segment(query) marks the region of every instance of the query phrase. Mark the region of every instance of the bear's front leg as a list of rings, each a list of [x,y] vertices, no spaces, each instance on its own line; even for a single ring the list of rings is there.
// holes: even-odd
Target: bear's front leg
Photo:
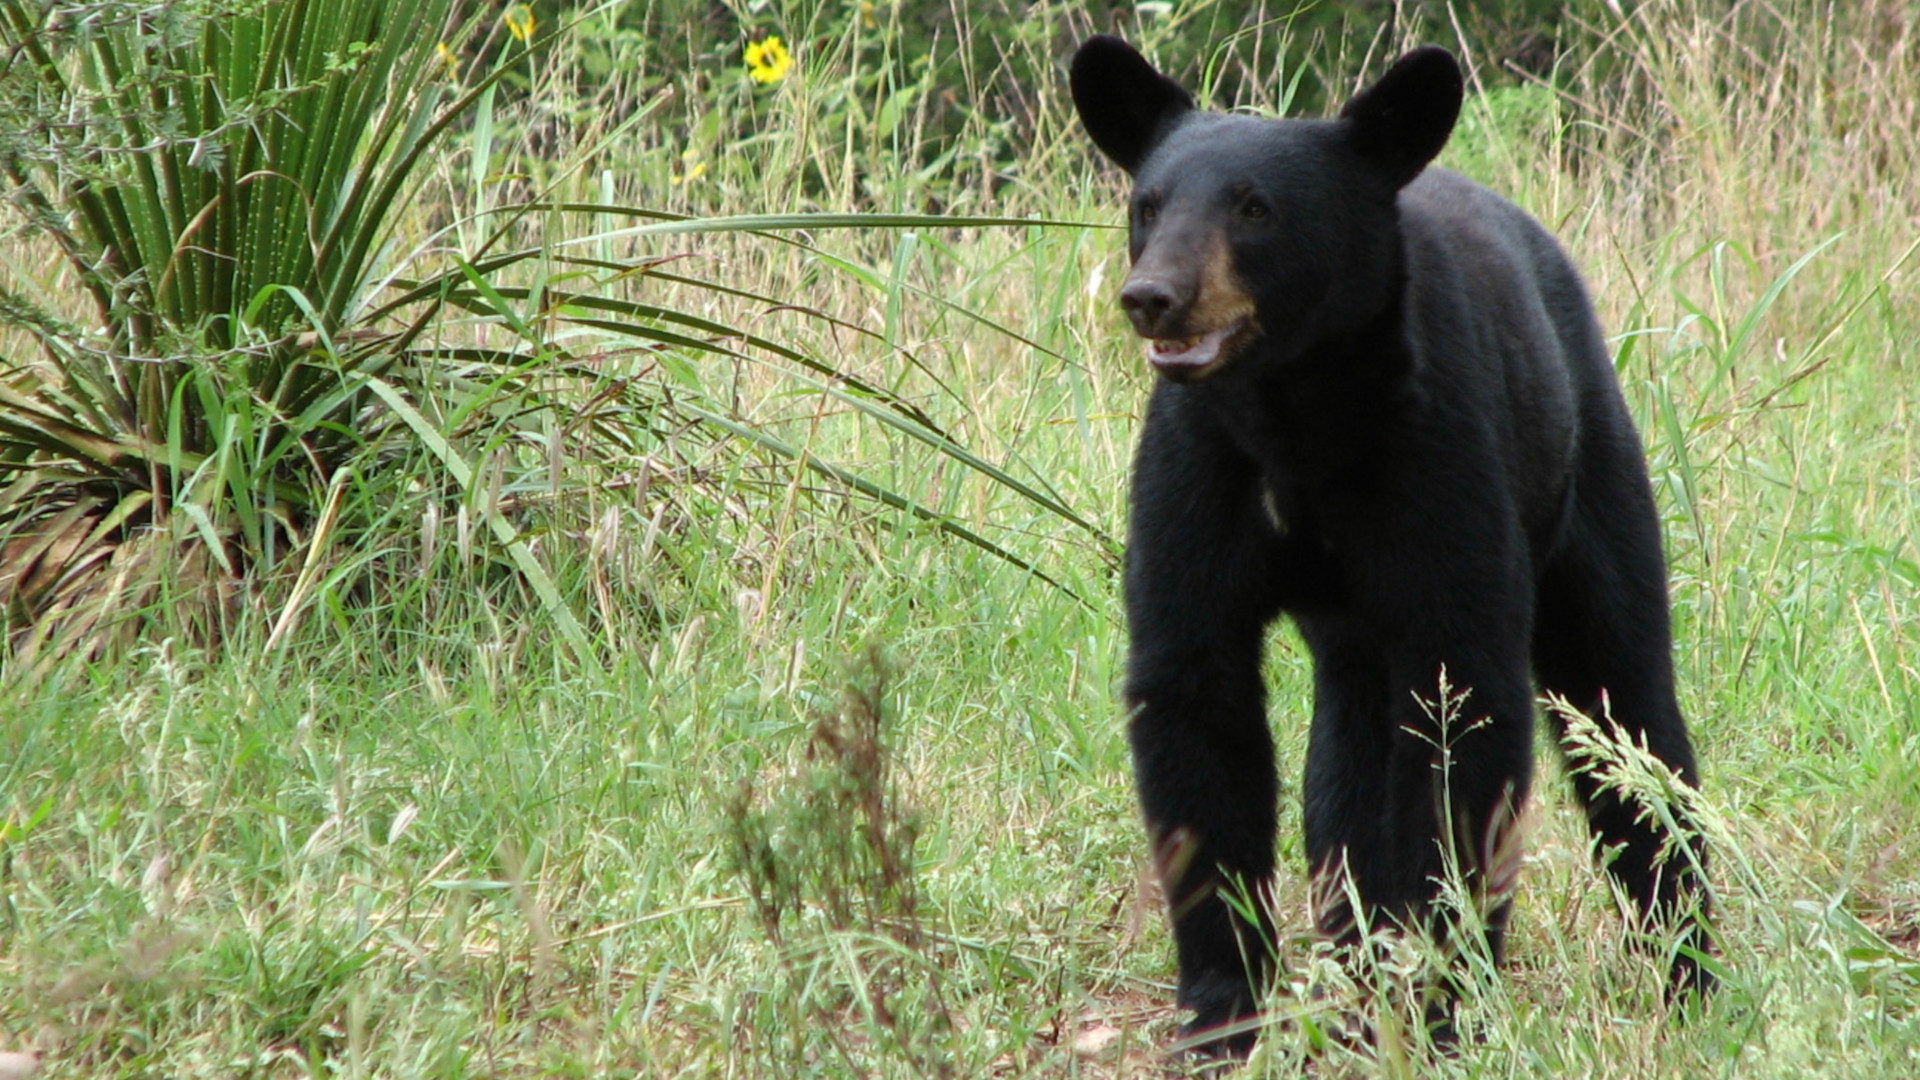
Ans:
[[[1150,663],[1138,663],[1127,694],[1135,710],[1129,727],[1138,791],[1155,865],[1168,908],[1179,962],[1178,1002],[1196,1014],[1182,1034],[1202,1033],[1253,1016],[1271,972],[1272,935],[1265,890],[1273,871],[1278,786],[1271,739],[1266,725],[1256,649],[1244,666],[1213,657],[1191,657],[1176,670],[1156,671]],[[1255,1032],[1228,1032],[1217,1049],[1235,1054],[1250,1050]]]
[[[1271,932],[1264,894],[1273,870],[1277,807],[1277,778],[1261,671],[1265,627],[1278,613],[1274,581],[1284,554],[1283,543],[1261,501],[1258,471],[1196,410],[1178,387],[1163,386],[1154,396],[1136,465],[1126,587],[1131,639],[1126,697],[1132,711],[1129,730],[1140,802],[1169,914],[1180,965],[1178,1002],[1196,1013],[1185,1033],[1203,1033],[1253,1016],[1271,968]],[[1255,1040],[1250,1030],[1224,1033],[1208,1050],[1244,1054]]]

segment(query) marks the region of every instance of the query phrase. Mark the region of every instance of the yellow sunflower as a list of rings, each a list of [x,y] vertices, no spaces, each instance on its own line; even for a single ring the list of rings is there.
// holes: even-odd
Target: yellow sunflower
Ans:
[[[748,43],[745,50],[745,60],[750,77],[762,84],[777,83],[786,77],[794,60],[779,36],[769,36],[760,41]]]

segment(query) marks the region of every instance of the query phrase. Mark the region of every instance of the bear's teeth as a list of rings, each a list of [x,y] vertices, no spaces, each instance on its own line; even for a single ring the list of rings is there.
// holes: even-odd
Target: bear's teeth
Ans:
[[[1236,324],[1201,335],[1180,338],[1150,339],[1145,343],[1146,358],[1150,364],[1158,368],[1175,368],[1187,371],[1195,371],[1206,368],[1218,359],[1220,350],[1228,338],[1239,329],[1241,324]]]

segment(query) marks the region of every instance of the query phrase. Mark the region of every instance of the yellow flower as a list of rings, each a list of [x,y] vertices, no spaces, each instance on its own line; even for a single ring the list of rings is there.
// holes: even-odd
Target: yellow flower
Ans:
[[[671,176],[671,183],[676,186],[691,183],[701,177],[707,170],[707,164],[700,159],[701,155],[697,150],[688,149],[680,155],[684,172]]]
[[[772,84],[785,79],[794,61],[781,39],[776,36],[769,36],[761,41],[748,43],[745,50],[745,61],[751,77],[760,84]]]
[[[536,20],[531,6],[526,3],[514,3],[509,6],[503,16],[503,20],[512,37],[523,43],[530,41],[536,29]]]
[[[450,80],[457,80],[459,75],[459,59],[457,55],[445,42],[437,43],[436,50],[437,57],[445,66],[444,76]]]

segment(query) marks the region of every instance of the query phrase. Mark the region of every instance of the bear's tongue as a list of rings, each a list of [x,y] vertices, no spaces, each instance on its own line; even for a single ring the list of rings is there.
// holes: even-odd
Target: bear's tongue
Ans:
[[[1202,335],[1185,338],[1148,339],[1145,344],[1146,359],[1155,369],[1191,372],[1208,367],[1218,359],[1221,347],[1239,326],[1235,324]]]

